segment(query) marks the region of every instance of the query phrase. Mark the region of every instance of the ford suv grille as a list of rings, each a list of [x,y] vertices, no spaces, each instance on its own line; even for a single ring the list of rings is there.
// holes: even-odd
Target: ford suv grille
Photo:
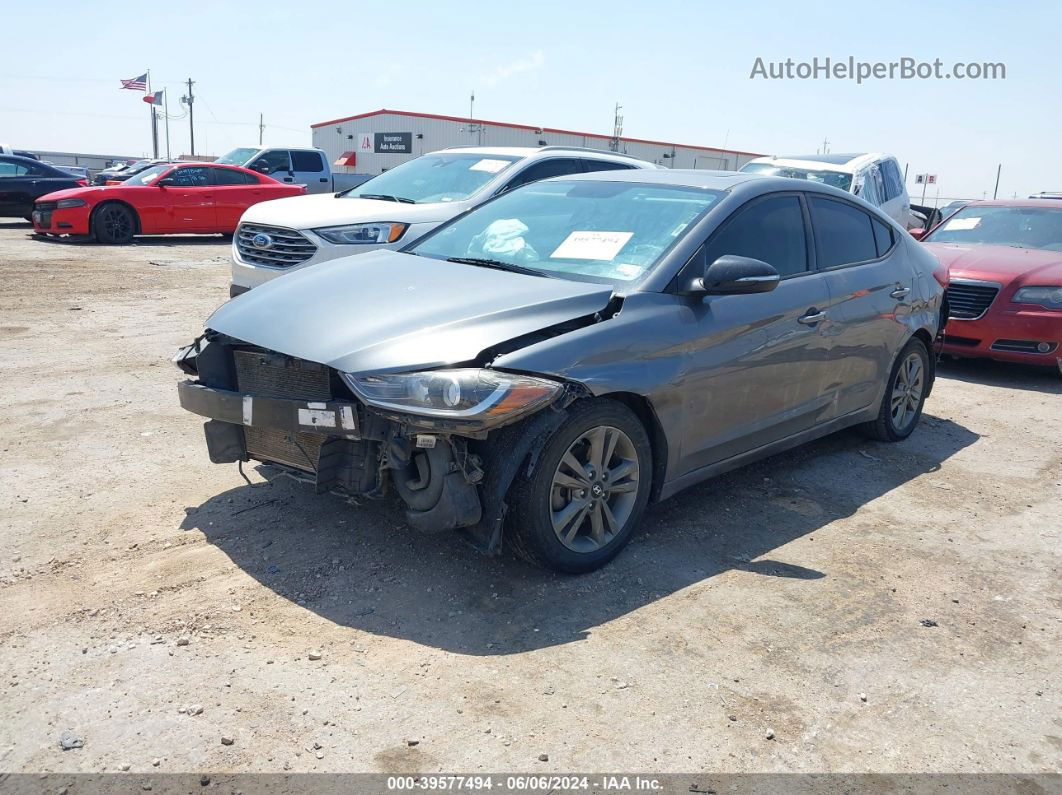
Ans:
[[[298,231],[273,226],[245,223],[239,226],[236,236],[236,244],[240,257],[243,261],[251,264],[280,269],[289,268],[307,261],[317,252],[317,246]]]

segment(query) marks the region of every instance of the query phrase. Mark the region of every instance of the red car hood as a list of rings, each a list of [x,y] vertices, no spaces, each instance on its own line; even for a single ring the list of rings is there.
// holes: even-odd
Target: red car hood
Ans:
[[[1020,279],[1022,284],[1062,285],[1062,252],[1004,246],[948,244],[927,242],[923,244],[948,268],[950,277],[978,279],[998,282],[1005,286],[1015,279]]]
[[[39,197],[36,201],[57,201],[62,199],[79,198],[87,201],[98,198],[98,195],[108,191],[104,186],[90,186],[86,187],[73,188],[57,191]]]

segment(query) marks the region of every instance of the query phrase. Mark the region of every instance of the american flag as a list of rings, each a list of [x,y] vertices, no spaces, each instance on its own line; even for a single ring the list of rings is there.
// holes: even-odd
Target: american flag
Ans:
[[[131,79],[121,79],[122,89],[128,89],[133,90],[146,91],[147,87],[147,73],[146,73],[138,77]]]

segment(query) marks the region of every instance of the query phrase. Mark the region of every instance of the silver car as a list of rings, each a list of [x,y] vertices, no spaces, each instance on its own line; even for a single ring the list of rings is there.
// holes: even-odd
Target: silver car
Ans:
[[[462,529],[491,553],[507,545],[530,561],[564,572],[587,572],[609,561],[629,540],[647,506],[716,474],[848,426],[859,425],[874,438],[898,442],[913,432],[934,379],[933,347],[942,323],[942,278],[935,259],[878,209],[843,191],[801,180],[723,172],[627,170],[550,179],[507,192],[401,249],[334,260],[266,284],[217,310],[199,339],[179,352],[175,362],[193,378],[178,385],[181,405],[203,417],[212,462],[259,460],[314,483],[318,491],[401,498],[411,527],[428,532]]]

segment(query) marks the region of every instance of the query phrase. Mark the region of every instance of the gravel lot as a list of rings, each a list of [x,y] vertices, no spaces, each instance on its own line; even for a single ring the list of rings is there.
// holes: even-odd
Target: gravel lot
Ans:
[[[885,446],[846,432],[694,488],[648,512],[644,530],[614,564],[594,575],[566,578],[541,572],[507,556],[486,559],[455,536],[417,536],[391,503],[354,504],[251,467],[249,487],[232,467],[208,463],[199,420],[178,408],[171,355],[228,295],[227,243],[220,238],[148,239],[124,248],[35,241],[26,223],[0,220],[0,352],[4,396],[0,425],[0,771],[43,771],[605,771],[1056,772],[1062,770],[1062,593],[1059,583],[1062,500],[1062,380],[1057,374],[980,362],[944,364],[920,429],[905,443]],[[84,747],[60,750],[65,729]]]

